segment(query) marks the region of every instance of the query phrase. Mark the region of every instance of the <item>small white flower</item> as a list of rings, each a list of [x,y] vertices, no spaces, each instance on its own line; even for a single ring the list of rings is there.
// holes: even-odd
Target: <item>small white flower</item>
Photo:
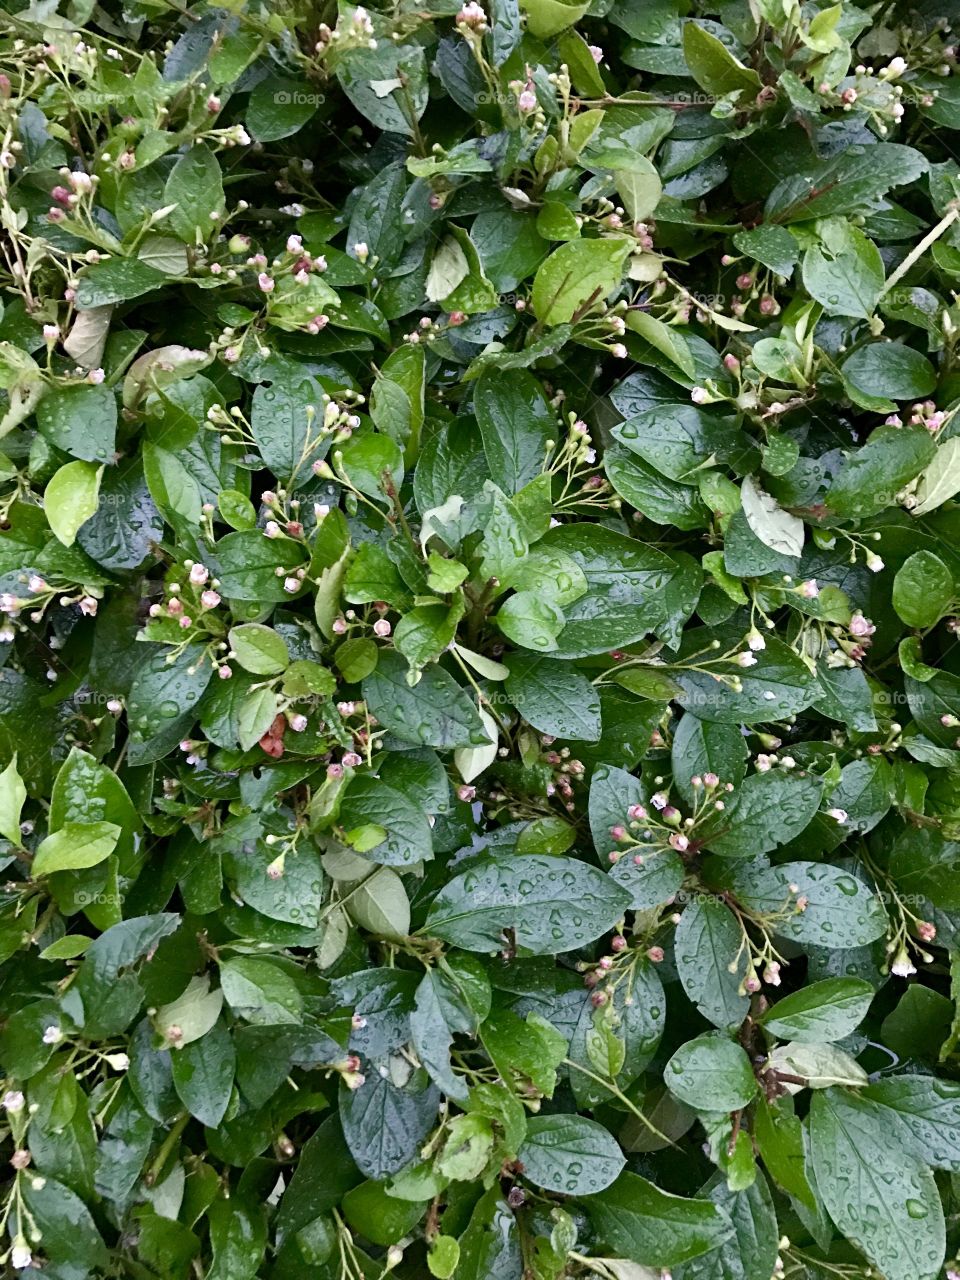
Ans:
[[[846,823],[848,818],[848,812],[840,808],[831,808],[826,811],[828,816],[835,820],[838,824],[842,825]]]
[[[10,1257],[11,1265],[15,1270],[21,1270],[31,1266],[32,1260],[32,1256],[30,1248],[24,1239],[21,1236],[15,1243],[12,1249]]]
[[[15,1114],[21,1111],[25,1104],[25,1099],[23,1093],[18,1090],[9,1090],[3,1096],[2,1101],[3,1109],[10,1113]]]
[[[60,1042],[63,1038],[63,1033],[59,1026],[53,1025],[47,1027],[43,1033],[42,1040],[45,1045],[54,1045]]]
[[[742,668],[748,668],[757,664],[757,659],[752,652],[744,652],[737,654],[735,660],[737,665]]]
[[[905,948],[902,947],[891,965],[891,973],[899,977],[909,977],[917,972],[916,968],[910,960]]]
[[[696,404],[703,404],[709,402],[709,393],[704,387],[696,386],[690,392],[691,401]]]
[[[112,1069],[119,1072],[126,1071],[130,1065],[130,1058],[126,1053],[121,1052],[104,1055],[107,1062]]]

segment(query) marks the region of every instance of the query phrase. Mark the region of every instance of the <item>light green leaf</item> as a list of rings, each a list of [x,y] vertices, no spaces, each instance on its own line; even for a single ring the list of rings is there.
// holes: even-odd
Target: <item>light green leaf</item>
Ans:
[[[44,494],[44,507],[50,527],[57,538],[65,547],[73,546],[79,528],[95,514],[98,508],[100,484],[104,468],[89,461],[76,461],[63,465],[49,481]]]
[[[109,857],[116,845],[122,829],[114,823],[101,821],[97,822],[67,822],[59,830],[48,835],[39,845],[30,870],[35,878],[58,871],[83,869],[97,865]]]

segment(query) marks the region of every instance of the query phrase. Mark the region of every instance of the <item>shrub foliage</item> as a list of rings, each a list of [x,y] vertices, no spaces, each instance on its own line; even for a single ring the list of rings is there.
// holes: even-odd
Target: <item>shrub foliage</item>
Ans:
[[[305,2],[14,1],[2,26],[0,418],[0,1023],[3,1261],[45,1279],[498,1280],[825,1280],[954,1278],[960,1161],[960,654],[960,376],[957,365],[960,178],[955,46],[940,5],[657,0],[402,0],[376,10]]]

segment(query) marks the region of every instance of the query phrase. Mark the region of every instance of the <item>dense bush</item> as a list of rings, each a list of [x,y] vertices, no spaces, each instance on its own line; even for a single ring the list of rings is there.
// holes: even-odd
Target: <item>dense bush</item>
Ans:
[[[401,0],[381,11],[319,3],[36,0],[2,18],[0,468],[0,1024],[3,1260],[18,1274],[172,1280],[362,1280],[368,1278],[687,1280],[957,1280],[960,1150],[960,470],[958,56],[943,8],[725,0],[705,12],[680,0]]]

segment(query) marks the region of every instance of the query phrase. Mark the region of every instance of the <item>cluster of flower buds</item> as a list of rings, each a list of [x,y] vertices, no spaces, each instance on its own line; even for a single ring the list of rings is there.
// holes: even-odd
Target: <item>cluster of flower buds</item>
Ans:
[[[551,767],[552,773],[545,785],[545,795],[558,798],[567,812],[571,813],[575,811],[573,784],[583,776],[585,770],[582,761],[572,756],[570,749],[565,746],[555,751],[554,746],[555,739],[549,735],[541,735],[541,745],[546,748],[541,757],[542,761]]]
[[[15,621],[19,619],[24,610],[28,611],[29,620],[36,623],[42,621],[46,610],[55,599],[61,607],[76,606],[84,616],[96,616],[99,604],[99,597],[93,593],[93,589],[77,588],[71,593],[64,593],[64,586],[52,586],[40,574],[21,575],[20,579],[26,587],[28,593],[22,597],[11,592],[0,593],[0,614],[5,615],[0,625],[0,642],[9,643],[15,638]]]
[[[860,611],[855,611],[845,629],[838,627],[833,628],[831,632],[838,646],[827,655],[827,666],[832,669],[854,667],[864,659],[872,642],[872,637],[876,630],[875,624]]]
[[[511,92],[515,98],[518,112],[522,118],[536,117],[536,123],[542,118],[542,109],[539,104],[534,84],[531,67],[527,66],[526,71],[526,79],[522,81],[518,79],[510,81],[509,86]]]
[[[377,42],[374,36],[374,27],[368,11],[363,6],[358,6],[348,15],[342,14],[335,29],[331,29],[325,22],[319,25],[314,50],[317,54],[324,54],[333,44],[342,50],[353,48],[362,48],[377,49]]]
[[[899,55],[892,58],[889,63],[878,71],[871,65],[859,63],[854,69],[854,75],[846,78],[835,88],[825,81],[817,87],[822,96],[833,98],[845,113],[856,109],[870,117],[879,135],[884,137],[889,131],[888,121],[896,125],[901,121],[905,112],[903,101],[904,87],[896,82],[907,70],[907,61]]]
[[[769,286],[760,286],[756,271],[747,271],[737,275],[736,284],[740,296],[732,301],[730,307],[731,313],[736,317],[742,316],[748,309],[751,304],[755,302],[762,317],[773,317],[780,314],[781,308]]]
[[[335,1064],[335,1070],[339,1072],[344,1083],[348,1089],[353,1090],[359,1089],[365,1082],[365,1076],[359,1071],[362,1064],[360,1058],[355,1054],[350,1054],[341,1062]]]
[[[939,432],[953,414],[946,411],[937,409],[935,402],[929,400],[922,402],[916,403],[911,407],[908,419],[909,425],[921,425],[933,434]],[[885,425],[898,427],[904,424],[899,414],[891,414],[885,420]]]
[[[192,629],[200,615],[216,609],[221,604],[221,597],[217,589],[220,584],[218,579],[212,578],[206,565],[188,559],[183,563],[187,572],[186,583],[172,582],[167,585],[167,601],[163,604],[156,602],[149,607],[149,615],[155,619],[166,618],[175,620],[182,630]]]
[[[67,213],[76,214],[84,201],[88,201],[92,198],[99,180],[96,175],[91,175],[83,171],[63,168],[58,171],[62,182],[56,184],[49,192],[53,202],[47,216],[49,221],[55,223],[64,221]]]
[[[488,29],[488,20],[486,12],[481,5],[474,0],[468,0],[456,15],[456,25],[464,35],[481,34]]]
[[[711,813],[724,811],[725,806],[724,795],[733,790],[733,783],[724,783],[713,771],[690,778],[696,795],[692,814],[685,817],[670,801],[668,791],[658,790],[652,794],[648,804],[634,803],[626,811],[625,820],[610,827],[609,834],[615,846],[608,853],[608,860],[615,864],[629,854],[637,866],[642,866],[648,857],[667,847],[681,853],[687,852],[693,845],[694,828]],[[654,778],[655,785],[662,786],[663,778]]]
[[[404,341],[412,345],[416,345],[422,342],[431,342],[443,334],[444,328],[440,323],[427,316],[423,316],[419,320],[416,328],[404,335]],[[460,312],[453,312],[448,320],[448,326],[457,327],[464,322],[465,316]],[[455,315],[458,318],[455,325],[453,320]]]

